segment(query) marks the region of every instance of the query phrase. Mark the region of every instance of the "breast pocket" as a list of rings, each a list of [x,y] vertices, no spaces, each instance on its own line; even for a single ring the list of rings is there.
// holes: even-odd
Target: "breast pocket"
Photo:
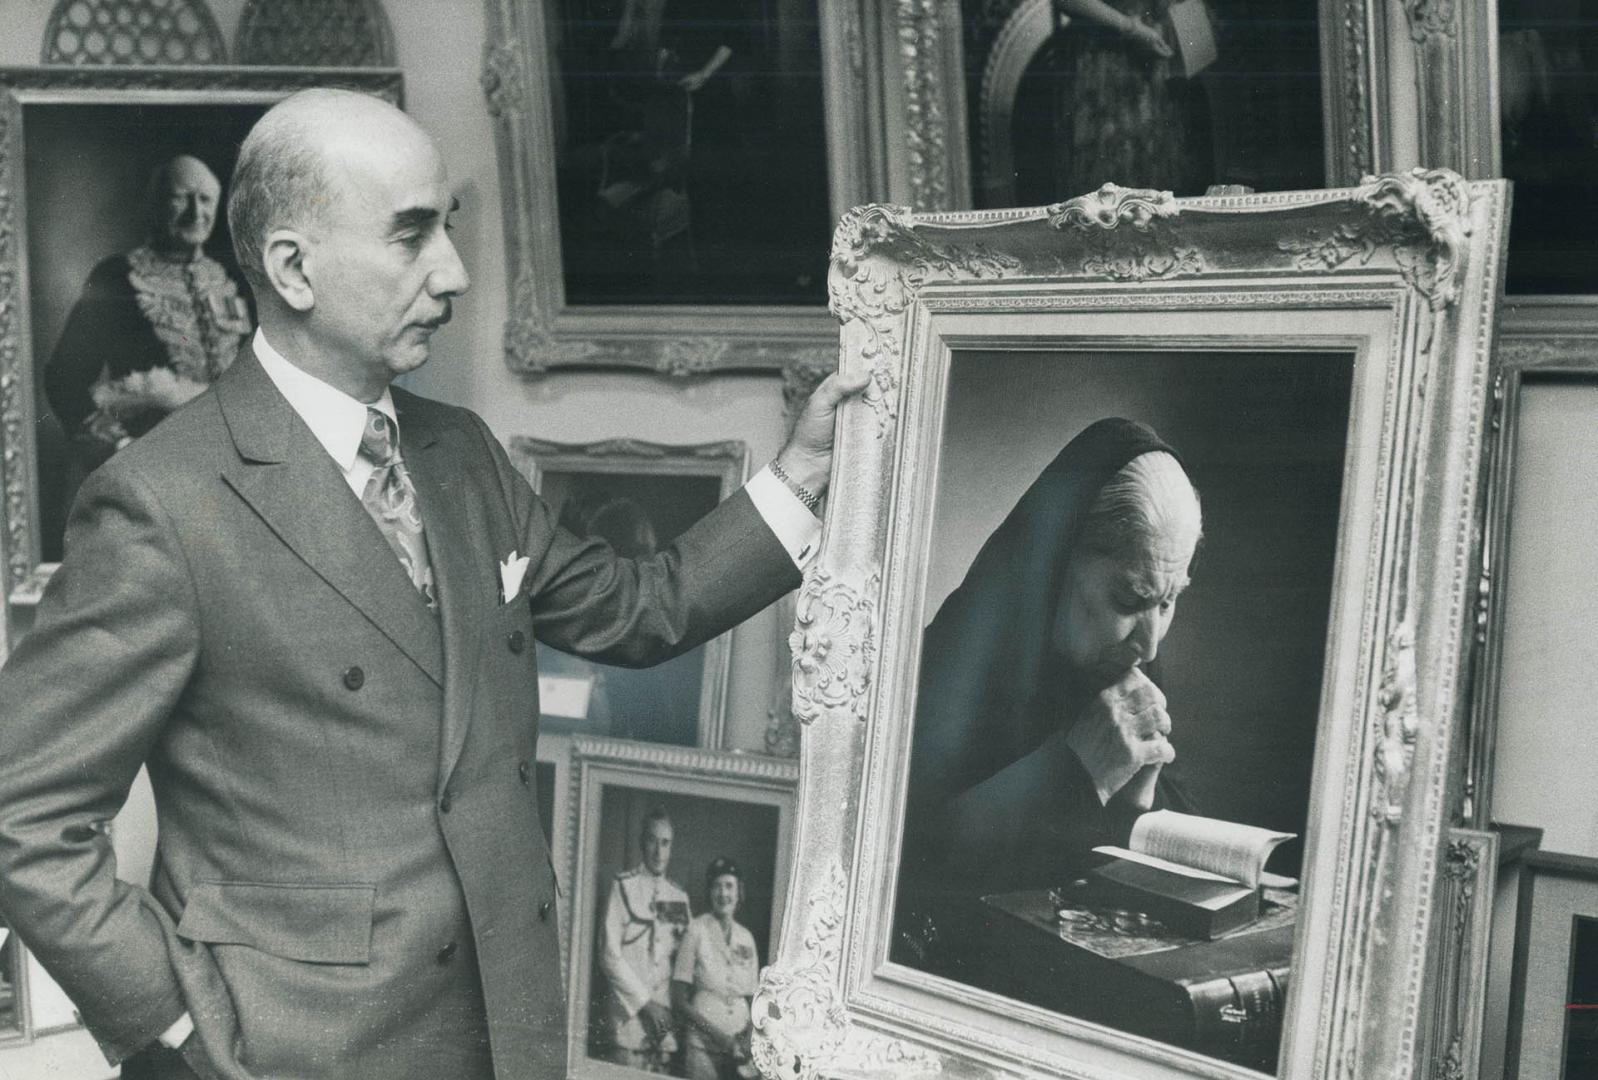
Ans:
[[[245,882],[201,881],[192,889],[177,928],[178,935],[191,941],[249,946],[276,956],[308,963],[366,965],[370,959],[375,886],[358,884],[309,885]]]

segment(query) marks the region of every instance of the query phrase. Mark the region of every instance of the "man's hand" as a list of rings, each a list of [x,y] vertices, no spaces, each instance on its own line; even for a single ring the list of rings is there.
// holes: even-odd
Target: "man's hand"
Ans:
[[[643,1005],[638,1014],[648,1036],[652,1039],[658,1040],[673,1028],[673,1018],[670,1008],[655,1001],[649,1001]]]
[[[819,497],[825,493],[830,474],[836,413],[841,403],[861,391],[870,380],[869,370],[850,374],[835,372],[827,376],[809,398],[799,416],[789,440],[777,457],[777,463],[790,480]]]
[[[1067,743],[1091,776],[1102,804],[1138,778],[1126,795],[1135,807],[1146,810],[1151,807],[1158,768],[1174,760],[1175,754],[1167,738],[1172,728],[1164,694],[1140,669],[1134,668],[1099,693],[1078,718],[1066,737]]]

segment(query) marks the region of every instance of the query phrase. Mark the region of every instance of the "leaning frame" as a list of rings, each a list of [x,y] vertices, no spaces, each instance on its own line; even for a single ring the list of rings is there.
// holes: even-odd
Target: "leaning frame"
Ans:
[[[27,252],[27,195],[24,184],[25,110],[29,105],[268,105],[299,89],[315,86],[342,87],[376,95],[398,104],[402,101],[403,74],[390,69],[199,67],[0,68],[0,492],[0,563],[4,566],[2,595],[7,598],[26,588],[39,569],[38,477],[34,451],[35,407],[33,396],[35,363],[31,338]],[[0,634],[0,656],[4,656],[11,630],[9,609]]]
[[[518,436],[509,440],[512,459],[536,491],[542,491],[544,473],[557,472],[715,478],[720,482],[720,498],[731,496],[748,476],[749,451],[746,444],[737,440],[698,444],[675,445],[628,439],[616,439],[587,443],[563,443]],[[705,643],[704,673],[701,682],[696,745],[703,748],[720,749],[724,740],[730,672],[732,631],[728,631]]]
[[[938,1069],[964,1076],[1258,1076],[1235,1066],[1034,1008],[888,962],[888,946],[925,590],[922,576],[951,351],[959,348],[1119,350],[1346,350],[1355,368],[1310,805],[1301,909],[1279,1071],[1291,1079],[1412,1075],[1420,1041],[1427,954],[1462,742],[1490,352],[1507,208],[1507,185],[1417,169],[1344,190],[1176,200],[1167,193],[1113,187],[1043,209],[919,215],[892,205],[863,207],[844,218],[834,239],[829,296],[842,326],[842,366],[871,374],[865,394],[840,419],[832,518],[800,595],[794,645],[795,712],[805,724],[796,867],[781,947],[755,1002],[756,1056],[768,1077],[911,1076]]]
[[[794,868],[793,826],[799,770],[796,762],[761,756],[575,736],[570,742],[564,812],[557,841],[567,854],[562,869],[566,882],[568,942],[568,1076],[606,1077],[640,1075],[636,1071],[588,1058],[587,1041],[594,982],[590,968],[603,898],[594,888],[594,863],[597,856],[604,790],[609,786],[775,808],[774,888],[769,931],[774,943],[782,926]]]
[[[481,80],[494,123],[505,212],[508,317],[504,331],[504,357],[511,370],[532,376],[558,367],[639,369],[679,378],[729,371],[784,371],[813,369],[831,363],[836,351],[831,323],[821,307],[658,305],[572,306],[565,299],[556,187],[554,104],[547,21],[549,0],[485,0],[488,31]],[[872,196],[874,164],[866,133],[880,104],[869,84],[876,69],[871,60],[876,31],[869,13],[875,5],[819,3],[827,136],[829,201],[834,215]]]

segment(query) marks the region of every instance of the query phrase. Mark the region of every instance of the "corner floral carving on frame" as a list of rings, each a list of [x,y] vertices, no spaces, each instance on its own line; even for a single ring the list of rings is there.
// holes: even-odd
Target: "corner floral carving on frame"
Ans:
[[[896,418],[902,356],[902,318],[922,287],[931,280],[1001,278],[1022,268],[1019,259],[976,245],[947,246],[931,243],[916,232],[916,217],[908,207],[872,203],[850,211],[840,221],[834,234],[828,279],[829,309],[842,325],[846,350],[855,328],[854,342],[871,371],[871,381],[861,395],[878,417],[878,436],[885,435]]]
[[[838,986],[841,973],[844,915],[849,882],[836,856],[808,900],[801,961],[793,966],[776,965],[766,968],[751,1004],[753,1062],[768,1080],[818,1080],[841,1069],[853,1074],[880,1077],[924,1076],[941,1072],[941,1062],[934,1054],[894,1039],[865,1032],[851,1026]]]
[[[1427,298],[1434,311],[1452,304],[1457,296],[1461,254],[1471,233],[1469,218],[1472,198],[1467,180],[1449,169],[1416,169],[1407,172],[1367,178],[1361,186],[1359,199],[1370,212],[1382,236],[1393,245],[1399,265],[1407,281]],[[1418,252],[1407,240],[1424,239],[1424,249]]]
[[[788,639],[793,656],[794,715],[805,725],[823,717],[838,716],[863,721],[876,650],[874,635],[877,598],[881,582],[880,573],[873,573],[861,589],[835,579],[824,569],[809,574],[797,602],[795,628]]]
[[[1402,820],[1404,799],[1407,792],[1420,724],[1419,710],[1416,698],[1417,675],[1414,632],[1411,619],[1407,616],[1389,633],[1378,697],[1382,726],[1374,761],[1378,790],[1370,812],[1383,824],[1394,827]]]
[[[1457,297],[1462,254],[1470,235],[1471,192],[1467,180],[1450,170],[1415,169],[1408,172],[1366,178],[1354,194],[1354,201],[1367,213],[1363,220],[1342,222],[1329,229],[1308,229],[1300,237],[1278,240],[1278,248],[1291,255],[1298,269],[1332,271],[1351,262],[1364,265],[1381,249],[1390,249],[1404,280],[1426,299],[1433,312],[1450,306]]]
[[[553,334],[549,325],[539,317],[532,272],[523,268],[515,284],[516,301],[505,325],[503,345],[508,363],[512,370],[537,374],[545,373],[552,365],[582,363],[596,358],[601,351],[594,342],[561,339]]]

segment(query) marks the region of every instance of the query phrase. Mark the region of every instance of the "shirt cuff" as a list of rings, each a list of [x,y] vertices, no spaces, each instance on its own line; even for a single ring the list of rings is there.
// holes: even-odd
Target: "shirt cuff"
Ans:
[[[158,1041],[167,1048],[176,1050],[183,1044],[194,1031],[194,1025],[190,1014],[186,1011],[178,1020],[158,1036]]]
[[[762,518],[775,535],[798,569],[803,571],[819,550],[821,522],[788,487],[767,468],[763,468],[745,484],[744,488]]]

